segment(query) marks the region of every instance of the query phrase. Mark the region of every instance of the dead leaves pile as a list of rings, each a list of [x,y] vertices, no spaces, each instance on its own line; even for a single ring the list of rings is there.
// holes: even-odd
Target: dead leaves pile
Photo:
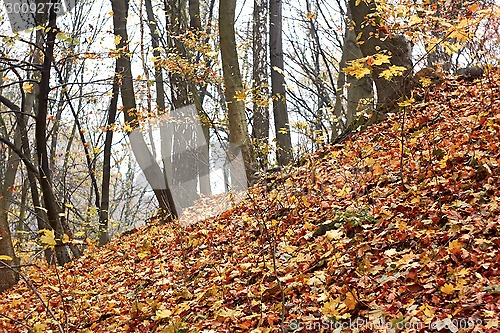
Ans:
[[[5,332],[228,332],[278,332],[283,327],[286,331],[337,332],[409,331],[498,332],[500,306],[499,253],[500,189],[500,73],[495,69],[481,81],[468,84],[451,80],[419,92],[424,98],[387,121],[349,139],[341,145],[327,148],[303,159],[299,165],[274,175],[250,190],[249,197],[236,207],[215,218],[182,228],[176,223],[165,225],[151,224],[135,233],[116,239],[103,249],[89,248],[84,256],[62,268],[31,267],[24,272],[26,279],[2,297],[0,304],[0,331]]]

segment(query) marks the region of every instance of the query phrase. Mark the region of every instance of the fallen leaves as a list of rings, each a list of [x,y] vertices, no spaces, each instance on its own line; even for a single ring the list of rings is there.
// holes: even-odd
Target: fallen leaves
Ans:
[[[305,158],[303,162],[250,189],[248,198],[217,217],[182,227],[177,223],[162,225],[154,223],[113,241],[103,249],[89,248],[84,256],[62,268],[28,267],[24,272],[33,288],[23,281],[0,299],[0,331],[13,332],[29,329],[36,331],[54,330],[59,322],[75,332],[278,332],[281,325],[288,329],[319,332],[314,326],[334,328],[356,323],[358,332],[371,332],[373,327],[400,327],[402,332],[447,330],[452,331],[497,332],[500,307],[500,149],[500,73],[496,72],[483,82],[464,85],[451,81],[427,88],[427,100],[408,106],[407,123],[402,127],[398,115],[346,140],[341,147],[328,147]],[[42,232],[40,241],[47,245],[55,243],[53,234]],[[211,202],[207,197],[201,204],[204,209],[211,209]],[[401,134],[407,139],[401,147]],[[48,305],[54,317],[43,306]]]

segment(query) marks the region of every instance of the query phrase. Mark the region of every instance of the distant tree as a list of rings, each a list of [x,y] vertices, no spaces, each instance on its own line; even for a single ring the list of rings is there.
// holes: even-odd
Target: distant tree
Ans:
[[[267,43],[268,39],[268,0],[254,0],[253,7],[252,55],[253,57],[252,80],[253,116],[252,137],[255,141],[256,156],[259,160],[259,167],[263,169],[267,167],[268,160],[269,128],[269,114],[268,61],[268,47]]]
[[[270,22],[269,36],[270,50],[271,80],[274,120],[276,133],[277,156],[277,161],[279,165],[284,165],[289,163],[292,158],[292,149],[290,127],[286,99],[286,90],[284,73],[283,39],[282,36],[283,33],[282,26],[283,15],[282,10],[282,0],[270,0],[270,6],[269,12]]]

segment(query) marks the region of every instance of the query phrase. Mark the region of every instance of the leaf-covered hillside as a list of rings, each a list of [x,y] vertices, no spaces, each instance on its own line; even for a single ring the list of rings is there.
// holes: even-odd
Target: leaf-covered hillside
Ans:
[[[337,146],[327,148],[303,159],[298,166],[270,175],[250,191],[249,198],[223,215],[183,229],[176,224],[160,225],[154,223],[113,241],[103,249],[89,248],[84,256],[62,268],[26,267],[22,283],[2,296],[0,303],[0,332],[214,332],[279,332],[283,326],[286,331],[331,332],[362,332],[385,331],[498,332],[500,307],[500,180],[500,72],[494,69],[481,80],[469,83],[452,79],[415,93],[421,99],[401,113],[361,134],[356,134]]]

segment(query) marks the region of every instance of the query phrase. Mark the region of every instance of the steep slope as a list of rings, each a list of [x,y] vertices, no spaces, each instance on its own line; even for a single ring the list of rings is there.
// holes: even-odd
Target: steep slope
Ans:
[[[423,100],[406,107],[406,111],[338,145],[305,157],[299,166],[272,175],[250,191],[249,196],[242,204],[216,218],[182,229],[175,224],[159,225],[154,223],[113,241],[103,249],[90,248],[83,257],[63,268],[26,267],[23,282],[3,296],[0,302],[0,332],[50,331],[82,332],[279,332],[281,326],[287,331],[330,332],[335,329],[339,332],[407,331],[498,332],[500,305],[500,180],[500,71],[494,70],[481,80],[470,83],[450,79],[441,84],[417,92]]]

